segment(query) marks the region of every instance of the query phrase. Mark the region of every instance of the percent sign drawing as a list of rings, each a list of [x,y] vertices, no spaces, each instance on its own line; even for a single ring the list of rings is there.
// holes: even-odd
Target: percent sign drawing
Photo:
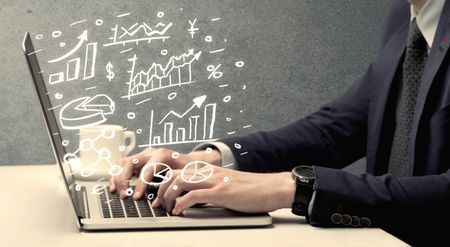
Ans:
[[[221,66],[221,64],[220,64],[216,66],[212,65],[208,65],[207,67],[207,71],[211,72],[209,76],[208,75],[208,79],[215,78],[213,79],[218,79],[222,77],[223,76],[223,72],[219,71],[219,69]]]

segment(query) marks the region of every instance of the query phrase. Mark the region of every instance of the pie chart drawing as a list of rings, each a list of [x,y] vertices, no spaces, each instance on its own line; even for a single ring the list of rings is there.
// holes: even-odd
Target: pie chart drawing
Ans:
[[[155,185],[153,186],[164,184],[170,181],[173,175],[173,172],[171,168],[167,164],[161,163],[150,163],[145,165],[142,169],[140,173],[140,180],[149,185]],[[145,174],[147,169],[151,168],[153,173],[153,178],[156,178],[161,180],[160,182],[156,182],[146,181],[144,177],[144,173]]]
[[[60,110],[59,115],[60,121],[62,128],[72,130],[97,125],[105,122],[107,119],[104,115],[109,115],[114,113],[115,108],[115,104],[110,97],[104,94],[98,94],[92,97],[87,96],[78,98],[69,102]]]
[[[200,161],[192,161],[194,162],[189,162],[183,169],[181,173],[181,177],[184,182],[191,183],[200,183],[207,180],[207,179],[211,177],[214,171],[214,166],[206,162]],[[190,171],[193,170],[193,173]]]

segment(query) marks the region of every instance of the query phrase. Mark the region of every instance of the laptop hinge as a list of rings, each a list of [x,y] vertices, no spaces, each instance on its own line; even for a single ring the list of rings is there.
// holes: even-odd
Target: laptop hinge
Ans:
[[[89,207],[87,197],[86,187],[82,185],[81,189],[77,190],[72,190],[72,193],[74,193],[76,206],[79,210],[80,215],[79,216],[80,219],[86,218],[90,218],[89,211]]]

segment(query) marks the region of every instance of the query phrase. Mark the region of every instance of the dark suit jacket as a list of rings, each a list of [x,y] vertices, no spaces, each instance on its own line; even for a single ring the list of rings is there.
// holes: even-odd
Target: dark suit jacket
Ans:
[[[315,165],[316,182],[315,186],[316,194],[309,222],[315,226],[338,226],[331,219],[332,214],[337,213],[370,218],[372,226],[379,227],[412,244],[428,244],[442,240],[450,230],[439,228],[437,224],[441,222],[447,225],[450,213],[450,82],[449,61],[450,57],[448,53],[450,32],[450,0],[445,3],[420,87],[410,141],[409,177],[397,177],[387,174],[389,157],[395,122],[395,111],[397,99],[397,88],[401,81],[400,72],[410,20],[410,4],[404,0],[395,0],[386,20],[386,25],[382,38],[382,46],[375,62],[371,64],[364,76],[358,81],[342,96],[324,106],[316,112],[286,127],[270,132],[260,132],[244,137],[223,140],[233,151],[240,170],[262,172],[287,171],[300,164]],[[339,169],[363,157],[367,158],[367,173],[357,177]],[[240,143],[242,148],[237,151],[234,147],[234,143]],[[238,155],[247,150],[248,155]]]

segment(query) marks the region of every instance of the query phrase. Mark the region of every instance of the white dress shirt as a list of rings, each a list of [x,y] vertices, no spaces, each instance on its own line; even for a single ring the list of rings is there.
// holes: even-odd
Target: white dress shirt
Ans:
[[[415,11],[412,5],[410,9],[411,13],[411,21],[415,19],[418,26],[427,43],[428,51],[429,52],[432,46],[439,21],[444,4],[446,0],[428,0],[419,12]]]

